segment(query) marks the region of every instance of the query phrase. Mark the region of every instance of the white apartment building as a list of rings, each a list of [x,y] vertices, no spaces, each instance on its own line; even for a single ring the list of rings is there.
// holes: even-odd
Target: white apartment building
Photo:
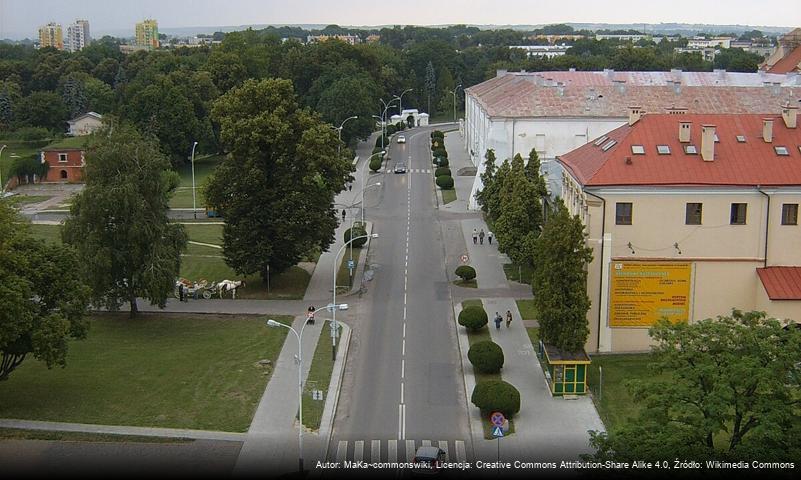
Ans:
[[[75,21],[75,23],[67,27],[67,37],[65,43],[65,48],[71,52],[78,52],[91,43],[91,39],[89,25],[89,21],[80,19]]]

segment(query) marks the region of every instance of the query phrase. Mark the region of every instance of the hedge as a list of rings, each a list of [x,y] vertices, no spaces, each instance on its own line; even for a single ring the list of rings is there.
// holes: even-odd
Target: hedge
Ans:
[[[484,413],[499,411],[507,418],[512,418],[520,409],[520,393],[514,386],[501,380],[488,380],[476,384],[471,397],[472,403],[476,406]]]
[[[449,163],[448,159],[445,157],[435,157],[434,159],[434,163],[440,167],[448,167]]]
[[[437,138],[444,139],[445,134],[444,133],[444,132],[437,130],[433,130],[430,135],[432,139]]]
[[[358,225],[347,229],[344,234],[344,242],[347,243],[351,238],[351,230],[353,230],[353,234],[352,234],[354,238],[362,236],[367,234],[366,229],[362,226]],[[358,239],[352,242],[352,246],[355,248],[360,248],[367,242],[368,238],[366,237]]]
[[[436,148],[432,149],[432,155],[435,157],[443,157],[447,158],[448,156],[446,149],[443,147],[438,147],[440,148]]]
[[[372,171],[377,172],[381,167],[383,163],[383,160],[381,155],[377,155],[372,158],[370,162],[369,167]]]
[[[469,360],[476,370],[482,373],[490,374],[499,372],[503,366],[504,362],[504,356],[502,348],[497,344],[489,340],[475,343],[469,348],[468,355]]]
[[[476,278],[476,270],[472,266],[466,265],[461,265],[455,270],[455,274],[460,277],[464,281],[468,281]]]
[[[488,316],[483,307],[475,306],[467,306],[459,314],[458,319],[458,323],[471,331],[477,331],[487,325],[488,321]]]
[[[449,175],[443,175],[436,177],[436,183],[441,189],[445,190],[449,190],[453,189],[454,183],[453,178]]]
[[[446,175],[451,176],[451,170],[447,167],[439,167],[435,170],[434,177],[438,177],[442,175]]]

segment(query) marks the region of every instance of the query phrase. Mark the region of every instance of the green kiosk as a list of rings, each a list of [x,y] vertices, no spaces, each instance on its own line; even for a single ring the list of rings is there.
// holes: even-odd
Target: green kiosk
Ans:
[[[547,381],[552,395],[582,395],[587,393],[587,372],[591,361],[585,351],[571,352],[564,351],[552,345],[545,344],[540,340],[538,355],[544,362]]]

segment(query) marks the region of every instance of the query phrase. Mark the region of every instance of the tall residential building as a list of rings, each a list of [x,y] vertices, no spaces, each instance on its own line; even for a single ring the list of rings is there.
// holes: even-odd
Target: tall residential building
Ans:
[[[76,20],[74,24],[68,26],[67,31],[66,49],[71,52],[76,52],[81,50],[91,42],[91,39],[89,29],[89,22],[86,20]]]
[[[147,19],[142,22],[136,24],[136,46],[146,47],[150,49],[155,49],[159,48],[159,37],[157,20],[152,19]]]
[[[64,48],[62,29],[61,25],[53,22],[39,28],[39,40],[40,48],[52,47],[62,51]]]

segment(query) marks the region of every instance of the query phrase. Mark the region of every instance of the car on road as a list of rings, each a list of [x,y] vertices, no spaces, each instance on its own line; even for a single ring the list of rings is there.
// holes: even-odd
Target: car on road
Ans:
[[[406,143],[406,139],[404,135],[398,135],[396,141],[398,144],[405,143]]]
[[[406,173],[407,169],[405,163],[401,162],[397,162],[399,163],[396,163],[394,169],[394,173]]]
[[[415,474],[429,474],[440,473],[443,463],[447,462],[447,454],[443,449],[433,446],[420,446],[417,450],[412,461],[415,465],[412,471]]]

